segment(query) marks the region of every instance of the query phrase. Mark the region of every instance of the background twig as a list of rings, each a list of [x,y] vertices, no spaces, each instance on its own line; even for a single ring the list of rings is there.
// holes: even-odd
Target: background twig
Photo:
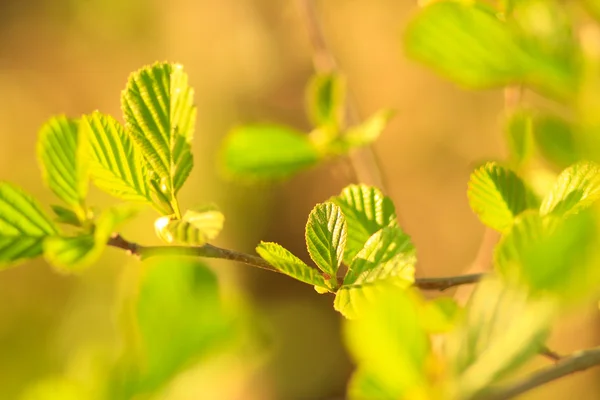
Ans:
[[[579,352],[564,358],[553,366],[544,369],[537,372],[509,387],[494,390],[477,398],[481,400],[504,400],[513,398],[526,392],[550,382],[574,373],[583,371],[596,366],[600,366],[600,347],[595,348]]]
[[[317,13],[314,0],[297,0],[298,6],[304,21],[313,51],[312,57],[314,69],[319,73],[326,73],[339,72],[338,64],[333,54],[328,47]],[[361,148],[357,149],[349,154],[350,163],[358,182],[377,187],[387,194],[387,187],[380,163],[378,158],[371,146]],[[350,101],[346,101],[345,105],[348,125],[358,125],[361,121]]]

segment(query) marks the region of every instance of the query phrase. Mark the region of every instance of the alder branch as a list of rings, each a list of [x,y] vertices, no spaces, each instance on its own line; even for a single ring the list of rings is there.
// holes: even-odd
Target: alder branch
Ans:
[[[600,347],[594,348],[578,352],[570,356],[563,358],[553,366],[546,368],[532,374],[528,377],[506,388],[496,389],[477,398],[483,400],[505,400],[513,398],[535,388],[577,372],[581,372],[596,366],[600,366]]]
[[[274,272],[282,273],[265,260],[258,256],[222,248],[208,244],[201,246],[145,246],[127,240],[117,233],[114,233],[108,240],[107,245],[119,249],[124,250],[130,255],[143,259],[158,256],[188,256],[228,260],[237,262]],[[477,283],[483,276],[483,274],[471,274],[469,275],[433,278],[417,278],[413,285],[423,290],[436,290],[443,291],[456,286]],[[343,282],[341,277],[339,281],[340,286]]]

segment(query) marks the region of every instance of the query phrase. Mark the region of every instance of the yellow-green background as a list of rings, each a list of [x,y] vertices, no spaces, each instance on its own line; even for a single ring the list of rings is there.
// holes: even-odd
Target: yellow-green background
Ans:
[[[182,204],[190,206],[208,202],[218,202],[227,217],[224,232],[215,244],[250,252],[259,240],[277,241],[305,259],[304,224],[312,206],[338,192],[350,180],[346,164],[338,161],[323,165],[282,184],[251,187],[223,181],[216,163],[221,141],[230,127],[250,122],[279,122],[307,131],[309,126],[303,111],[303,88],[312,71],[310,44],[294,1],[258,0],[84,0],[4,0],[0,2],[0,179],[17,183],[48,204],[56,201],[41,181],[35,153],[37,131],[47,118],[61,112],[74,117],[97,109],[120,117],[119,98],[129,73],[146,64],[165,60],[183,63],[196,94],[198,117],[194,142],[195,167],[182,193]],[[403,26],[417,7],[413,2],[385,0],[328,0],[317,2],[327,38],[345,74],[362,117],[387,106],[399,111],[374,148],[380,160],[403,227],[412,237],[418,250],[418,276],[448,275],[481,268],[473,265],[485,230],[468,208],[465,184],[473,167],[483,160],[504,157],[501,125],[503,101],[501,91],[471,92],[461,90],[403,56],[400,39]],[[333,297],[317,295],[310,287],[276,274],[226,262],[211,262],[227,293],[250,300],[266,330],[262,357],[224,357],[206,365],[198,374],[203,379],[187,379],[168,394],[169,399],[219,398],[236,399],[340,399],[352,368],[339,339],[341,318],[332,308]],[[0,273],[0,399],[15,399],[30,382],[71,368],[89,368],[86,356],[96,344],[114,342],[117,299],[128,291],[124,271],[136,267],[134,261],[110,248],[99,262],[80,276],[65,276],[54,272],[40,259]],[[564,353],[598,343],[599,310],[592,306],[560,324],[550,343]],[[598,375],[592,372],[565,379],[524,397],[533,399],[598,399]],[[155,215],[148,210],[124,231],[128,238],[145,243],[157,243],[151,226]],[[92,195],[102,205],[112,200],[94,189]],[[548,364],[540,358],[535,365]]]

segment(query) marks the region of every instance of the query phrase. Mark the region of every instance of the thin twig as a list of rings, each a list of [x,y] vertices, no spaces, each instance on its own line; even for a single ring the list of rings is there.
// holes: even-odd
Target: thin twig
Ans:
[[[444,291],[457,286],[477,283],[486,275],[479,273],[447,277],[425,278],[417,278],[414,285],[423,290],[431,290]]]
[[[561,361],[564,357],[560,355],[560,354],[546,346],[543,346],[540,351],[539,354],[551,360],[552,361],[557,362]]]
[[[594,348],[578,352],[570,356],[564,358],[552,366],[541,370],[532,374],[528,377],[512,385],[505,388],[495,389],[477,398],[481,400],[505,400],[513,398],[526,392],[550,382],[556,380],[574,373],[584,371],[590,368],[600,365],[600,347]]]
[[[333,54],[328,47],[316,10],[314,0],[297,0],[298,6],[303,17],[311,45],[313,49],[313,65],[316,72],[323,73],[330,73],[339,71],[338,64]],[[385,193],[387,190],[384,176],[380,165],[380,161],[370,145],[349,153],[349,157],[351,166],[358,181],[370,185],[377,187]],[[361,121],[350,101],[346,101],[345,105],[347,118],[348,125],[358,125]],[[352,97],[348,93],[348,98]]]
[[[218,247],[208,244],[201,246],[144,246],[127,240],[117,233],[114,233],[108,241],[106,245],[124,250],[130,255],[143,259],[158,256],[189,256],[220,259],[233,261],[274,272],[281,272],[271,265],[265,260],[257,256]],[[455,286],[476,283],[482,278],[483,274],[470,274],[472,275],[431,278],[416,278],[414,286],[424,290],[436,290],[443,291]],[[344,280],[340,279],[338,283],[342,284]]]

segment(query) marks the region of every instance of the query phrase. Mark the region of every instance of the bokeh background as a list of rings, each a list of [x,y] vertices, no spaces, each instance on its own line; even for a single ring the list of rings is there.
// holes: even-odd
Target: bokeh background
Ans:
[[[47,204],[56,201],[41,180],[35,152],[37,132],[46,119],[58,113],[74,117],[97,110],[120,117],[120,94],[130,73],[144,65],[165,60],[183,63],[196,93],[198,119],[193,147],[196,166],[181,195],[181,203],[190,206],[207,202],[219,203],[227,218],[224,232],[215,244],[251,253],[258,240],[276,241],[308,260],[304,244],[304,225],[310,209],[351,182],[346,163],[333,160],[281,184],[250,186],[224,180],[216,164],[222,139],[233,126],[251,122],[279,122],[308,131],[309,124],[304,113],[304,87],[312,72],[310,43],[295,1],[251,0],[28,0],[1,0],[0,5],[0,179],[16,182]],[[328,42],[346,76],[359,114],[365,116],[383,107],[399,111],[374,148],[385,174],[388,192],[396,204],[403,228],[411,235],[418,250],[418,276],[448,275],[485,268],[486,253],[479,258],[481,265],[473,265],[486,233],[467,205],[466,185],[470,172],[480,161],[504,157],[502,122],[503,99],[501,91],[471,92],[455,87],[402,55],[401,31],[417,6],[416,2],[392,0],[317,0],[318,12]],[[249,303],[264,334],[257,356],[223,358],[202,367],[203,380],[192,380],[169,392],[166,398],[285,399],[342,399],[353,366],[345,352],[340,334],[341,316],[332,309],[333,297],[317,295],[310,287],[279,275],[221,261],[209,263],[220,279],[225,293]],[[115,342],[115,308],[128,282],[124,277],[135,262],[111,248],[96,265],[80,275],[59,275],[40,259],[0,273],[0,399],[18,398],[26,388],[40,379],[77,367],[92,346]],[[550,344],[562,353],[598,344],[598,310],[593,304],[558,325]],[[591,372],[560,381],[523,397],[528,399],[599,398],[598,374]],[[123,231],[128,238],[144,243],[157,243],[151,224],[156,216],[148,210]],[[101,206],[112,200],[95,190],[93,196]],[[540,358],[534,365],[541,366],[549,362]]]

